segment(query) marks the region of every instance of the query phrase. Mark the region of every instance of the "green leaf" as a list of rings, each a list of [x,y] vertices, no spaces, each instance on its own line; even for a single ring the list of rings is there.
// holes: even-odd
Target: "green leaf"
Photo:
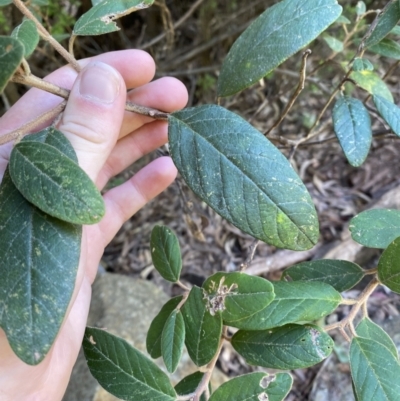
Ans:
[[[88,365],[92,374],[103,388],[113,395],[123,400],[130,401],[176,401],[176,393],[165,373],[156,365],[150,360],[124,340],[99,329],[86,327],[83,343],[83,348]]]
[[[381,283],[396,293],[400,293],[400,237],[398,237],[386,248],[382,254],[378,263],[378,277]]]
[[[400,45],[396,42],[392,40],[388,39],[383,39],[383,40],[375,45],[368,48],[368,50],[374,53],[381,55],[385,57],[392,58],[398,60],[400,60]]]
[[[218,272],[207,279],[202,286],[208,303],[208,308],[212,314],[222,311],[221,315],[224,323],[234,326],[236,320],[240,320],[249,317],[263,309],[273,301],[274,297],[274,289],[272,284],[265,279],[237,272],[227,273]]]
[[[350,362],[351,372],[357,397],[359,401],[397,401],[400,393],[400,383],[398,379],[400,376],[400,366],[398,361],[389,349],[378,342],[368,338],[356,337],[351,341],[350,352]]]
[[[203,290],[198,287],[194,286],[191,290],[187,300],[181,310],[184,318],[186,331],[185,342],[189,355],[193,362],[198,366],[206,365],[214,356],[217,352],[222,331],[222,319],[220,314],[212,316],[206,307],[205,301],[203,298]]]
[[[385,83],[378,75],[371,71],[363,70],[365,71],[354,71],[350,74],[350,78],[354,80],[356,84],[368,92],[373,95],[379,95],[392,102],[393,102],[393,97],[390,91]]]
[[[14,38],[5,36],[0,36],[0,93],[2,93],[6,85],[15,72],[19,66],[23,59],[24,53],[24,47],[21,42]]]
[[[314,281],[323,282],[332,286],[336,291],[341,292],[351,289],[353,287],[363,278],[364,274],[362,268],[356,264],[345,260],[327,260],[320,260],[304,262],[290,267],[283,272],[282,279],[286,280],[314,282]]]
[[[400,136],[400,108],[379,95],[375,95],[377,96],[373,96],[373,100],[376,107],[379,113],[392,130],[397,136]]]
[[[104,1],[106,0],[91,0],[92,6],[95,6],[103,2]]]
[[[157,315],[153,320],[148,331],[146,339],[146,347],[147,351],[152,358],[159,358],[162,354],[161,346],[162,334],[166,323],[168,319],[171,314],[176,308],[182,299],[182,296],[178,296],[171,299],[165,304]]]
[[[344,15],[340,15],[335,22],[335,23],[346,24],[351,24],[351,21],[346,17]]]
[[[334,288],[327,284],[320,282],[304,282],[302,281],[288,282],[274,282],[275,299],[264,309],[248,318],[236,321],[233,327],[249,330],[263,330],[280,326],[290,323],[302,322],[304,321],[309,322],[317,320],[333,312],[340,303],[342,299],[340,295]]]
[[[361,71],[365,70],[372,71],[374,70],[374,68],[372,64],[369,60],[361,58],[355,58],[354,63],[353,61],[352,69],[355,71]]]
[[[195,392],[202,379],[204,375],[204,373],[198,371],[194,373],[189,375],[184,378],[175,386],[175,390],[178,396],[183,396],[191,394]],[[200,396],[200,401],[206,401],[205,392]],[[211,386],[209,383],[209,389],[211,394]]]
[[[358,1],[356,7],[356,13],[357,15],[361,15],[365,13],[367,9],[364,1]]]
[[[155,267],[163,278],[171,282],[177,282],[179,279],[182,267],[182,261],[179,241],[174,232],[166,226],[155,226],[152,231],[150,244],[152,260]]]
[[[358,336],[369,339],[375,341],[384,346],[391,352],[396,359],[398,359],[398,352],[396,347],[394,343],[388,334],[379,326],[373,322],[368,318],[363,318],[358,325],[356,329],[356,332]]]
[[[65,221],[77,224],[93,224],[99,222],[105,213],[104,201],[99,191],[86,173],[74,162],[53,146],[43,143],[27,141],[18,143],[12,151],[10,159],[10,174],[15,185],[25,198],[46,213]]]
[[[324,34],[323,37],[324,40],[331,49],[332,50],[335,52],[342,52],[343,50],[343,42],[332,36],[327,34]]]
[[[396,238],[400,236],[400,211],[391,209],[373,209],[362,212],[351,219],[349,227],[353,240],[362,245],[367,247],[384,249],[388,247],[391,242]]]
[[[283,0],[269,8],[254,21],[238,38],[230,50],[222,66],[218,81],[217,93],[219,97],[230,96],[254,84],[299,50],[306,46],[338,18],[342,9],[335,0],[320,0],[316,1],[302,0]]]
[[[256,331],[249,331],[239,330],[232,338],[231,343],[234,348],[249,364],[276,369],[286,370],[310,367],[320,362],[330,355],[332,351],[334,343],[330,336],[317,326],[311,325],[301,325],[292,324],[270,330]]]
[[[12,0],[0,0],[0,7],[8,5],[12,3]]]
[[[35,50],[40,38],[36,26],[34,22],[30,20],[25,20],[13,30],[11,36],[18,40],[23,44],[24,48],[24,58],[28,58]]]
[[[361,165],[365,160],[368,154],[372,140],[372,135],[371,122],[368,111],[360,100],[347,96],[340,96],[334,106],[332,114],[334,130],[347,159],[352,166],[357,167]]]
[[[178,365],[182,355],[185,337],[185,324],[181,312],[176,310],[171,313],[166,322],[162,334],[161,343],[161,347],[163,359],[168,372],[173,373],[176,369]]]
[[[398,25],[394,27],[390,32],[390,34],[396,35],[400,35],[400,26]]]
[[[209,105],[182,110],[169,116],[169,138],[171,155],[178,169],[189,186],[198,196],[219,214],[240,229],[258,239],[278,247],[296,250],[310,249],[317,241],[319,236],[317,215],[311,198],[306,188],[287,160],[278,149],[274,146],[259,132],[239,116],[219,106]]]
[[[25,200],[13,183],[7,169],[0,188],[0,277],[0,325],[5,331],[12,349],[26,364],[35,365],[42,361],[55,339],[63,320],[74,289],[80,253],[82,227],[60,221],[45,214]],[[56,144],[59,149],[76,157],[70,143],[59,131],[49,129],[26,137],[22,141],[40,141]]]
[[[400,5],[399,0],[390,0],[384,10],[378,16],[378,22],[375,28],[371,34],[365,42],[365,48],[369,47],[379,42],[395,27],[400,19]]]
[[[79,36],[96,35],[100,35],[116,31],[120,29],[115,22],[115,20],[131,13],[148,7],[153,4],[154,0],[105,0],[100,2],[96,2],[97,4],[79,18],[74,27],[73,31],[73,35]]]
[[[255,372],[236,377],[220,386],[212,395],[208,401],[260,401],[264,400],[269,401],[282,401],[290,391],[293,381],[292,377],[287,373],[270,374],[262,372]]]

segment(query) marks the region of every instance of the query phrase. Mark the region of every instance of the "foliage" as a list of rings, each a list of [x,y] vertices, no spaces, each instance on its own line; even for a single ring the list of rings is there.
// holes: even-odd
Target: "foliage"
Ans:
[[[150,245],[154,265],[163,278],[182,287],[182,295],[168,300],[149,327],[146,345],[151,358],[162,357],[168,372],[176,371],[185,345],[191,359],[202,370],[186,377],[174,389],[167,375],[148,358],[123,340],[97,328],[86,328],[83,346],[90,371],[106,390],[124,400],[190,400],[283,400],[291,389],[292,377],[285,372],[274,375],[258,372],[234,378],[211,393],[209,381],[224,342],[228,341],[249,364],[284,370],[313,366],[329,356],[334,344],[328,332],[338,327],[350,342],[350,362],[355,394],[358,401],[377,400],[396,401],[398,397],[400,368],[397,352],[389,336],[366,317],[366,302],[379,284],[400,293],[400,219],[398,210],[373,210],[354,217],[350,224],[353,239],[364,246],[385,249],[375,269],[365,270],[356,264],[340,260],[318,260],[292,266],[283,273],[281,281],[273,282],[241,272],[219,272],[208,278],[201,287],[188,288],[180,282],[182,262],[178,238],[172,230],[163,226],[154,226]],[[19,140],[12,152],[9,165],[0,187],[0,323],[14,352],[26,363],[36,365],[44,359],[60,328],[73,292],[80,252],[81,225],[97,223],[105,213],[101,194],[79,166],[73,149],[62,133],[50,127],[21,139],[26,132],[11,133],[4,138]],[[306,137],[293,144],[293,150],[311,138],[325,112],[333,101],[332,118],[334,131],[349,163],[356,167],[362,165],[369,153],[372,137],[370,110],[358,97],[355,87],[371,95],[377,112],[396,135],[400,135],[400,112],[389,89],[364,54],[368,52],[399,60],[399,47],[388,35],[397,35],[396,26],[400,18],[400,2],[390,0],[368,27],[365,21],[369,11],[361,0],[345,17],[337,0],[282,0],[264,11],[236,40],[222,66],[217,85],[218,97],[231,96],[256,83],[305,46],[319,37],[335,56],[343,53],[344,77],[336,87]],[[186,183],[198,197],[231,223],[256,239],[284,249],[305,250],[317,244],[319,233],[317,213],[306,187],[289,162],[271,141],[240,116],[218,105],[204,105],[169,114],[143,108],[133,110],[157,118],[168,119],[171,156]],[[62,48],[20,0],[13,2],[27,17],[9,36],[0,36],[0,92],[8,82],[33,83],[27,59],[35,50],[40,37],[48,42],[74,66],[73,45],[78,36],[99,35],[119,30],[115,20],[137,10],[152,6],[153,0],[112,0],[92,1],[93,7],[78,19],[72,31],[69,52]],[[350,313],[340,322],[325,327],[322,319],[342,304],[353,305]],[[308,51],[303,52],[300,84],[273,129],[284,119],[303,88]],[[373,276],[357,300],[344,300],[340,293],[350,289],[368,275]],[[29,2],[38,17],[41,11],[55,12],[46,1]],[[361,308],[365,314],[358,326],[354,328],[354,321]],[[12,2],[0,0],[0,7]],[[353,84],[344,94],[347,82]],[[47,90],[43,80],[40,88]]]

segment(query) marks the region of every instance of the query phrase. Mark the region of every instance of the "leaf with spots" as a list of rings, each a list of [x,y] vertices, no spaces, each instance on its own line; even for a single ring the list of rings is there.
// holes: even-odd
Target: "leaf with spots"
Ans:
[[[158,366],[136,349],[129,344],[124,340],[99,329],[87,327],[85,331],[83,342],[83,350],[91,373],[103,388],[116,397],[122,400],[131,401],[175,401],[177,396],[167,376]]]
[[[396,135],[400,137],[400,108],[396,105],[390,102],[381,96],[375,95],[373,98],[374,103],[379,113],[384,120],[389,126]]]
[[[379,260],[377,270],[378,268],[378,277],[380,282],[396,293],[400,293],[400,236],[391,243],[389,245],[382,254]]]
[[[24,47],[21,42],[14,38],[4,36],[0,36],[0,93],[2,93],[4,89],[8,82],[14,74],[17,69],[22,61],[24,56]]]
[[[34,22],[30,20],[25,20],[13,30],[11,36],[19,40],[23,44],[24,48],[24,57],[27,58],[33,53],[36,47],[39,42],[39,34],[37,30],[36,26]]]
[[[219,214],[240,229],[258,239],[274,246],[296,250],[305,250],[314,246],[319,236],[318,218],[312,200],[306,188],[288,161],[273,144],[241,117],[221,107],[213,105],[208,105],[187,109],[171,114],[169,118],[169,134],[170,152],[175,164],[189,187],[205,202]]]
[[[269,374],[262,372],[255,372],[236,377],[221,385],[212,395],[208,401],[283,401],[292,387],[293,380],[290,374],[286,373]]]
[[[258,331],[249,331],[239,330],[232,338],[231,344],[237,352],[250,364],[269,368],[287,370],[310,367],[320,362],[329,356],[332,352],[334,343],[330,336],[317,326],[311,325],[301,325],[292,324],[268,330]]]
[[[360,87],[372,95],[379,95],[383,97],[390,102],[394,102],[393,97],[387,85],[375,72],[367,70],[361,71],[354,71],[350,74],[350,78]]]

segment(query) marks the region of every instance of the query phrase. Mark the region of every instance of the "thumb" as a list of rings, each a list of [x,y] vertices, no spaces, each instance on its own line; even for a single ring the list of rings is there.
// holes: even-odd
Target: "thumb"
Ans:
[[[68,102],[58,127],[70,141],[76,152],[80,165],[94,181],[109,155],[118,138],[124,114],[124,107],[126,100],[126,89],[124,81],[118,71],[106,64],[99,62],[91,62],[79,74],[74,84],[69,97]]]

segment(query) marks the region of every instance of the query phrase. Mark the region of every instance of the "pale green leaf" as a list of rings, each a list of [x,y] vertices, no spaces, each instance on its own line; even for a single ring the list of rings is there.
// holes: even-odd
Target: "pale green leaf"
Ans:
[[[383,56],[386,57],[398,60],[400,60],[400,44],[390,39],[383,39],[383,40],[376,44],[368,48],[368,50],[372,52]]]
[[[261,372],[255,372],[236,377],[221,385],[212,395],[208,401],[282,401],[290,391],[293,381],[292,377],[287,373],[270,374]]]
[[[274,292],[273,285],[268,281],[260,277],[252,276],[238,272],[226,273],[219,272],[209,277],[204,283],[203,287],[210,311],[215,314],[221,311],[221,315],[224,323],[235,327],[235,321],[248,317],[265,308],[274,298]]]
[[[291,324],[285,326],[268,330],[258,331],[249,331],[239,330],[232,338],[231,343],[235,350],[250,364],[269,368],[286,370],[310,367],[320,362],[329,356],[332,352],[334,343],[330,336],[317,326],[311,325],[304,325]]]
[[[375,95],[373,98],[374,103],[379,113],[392,130],[397,136],[400,136],[400,108],[394,104],[390,102],[381,96]]]
[[[120,29],[115,22],[115,20],[131,13],[148,7],[153,4],[154,0],[105,0],[100,2],[96,2],[97,4],[79,18],[74,27],[73,31],[73,35],[80,36],[95,35],[99,35],[116,31]]]
[[[390,34],[397,35],[397,36],[400,35],[400,26],[398,25],[394,27],[390,32]]]
[[[310,249],[317,241],[319,235],[317,214],[311,198],[306,188],[287,160],[278,149],[274,146],[259,132],[239,116],[219,106],[210,105],[187,109],[172,114],[169,118],[169,139],[171,156],[184,179],[191,189],[220,215],[245,232],[263,241],[278,247],[296,250]]]
[[[181,310],[184,318],[186,335],[185,336],[185,343],[190,357],[197,366],[202,366],[207,364],[213,358],[217,351],[222,331],[222,319],[220,314],[212,316],[206,306],[205,300],[203,298],[203,290],[198,287],[194,286],[191,290],[187,300]]]
[[[378,75],[371,71],[366,70],[362,71],[354,71],[350,74],[350,78],[354,80],[356,84],[368,92],[373,95],[379,95],[392,102],[393,102],[393,97],[390,91],[385,83]]]
[[[361,71],[365,70],[372,71],[374,70],[374,68],[372,64],[369,60],[361,58],[355,58],[354,63],[353,61],[352,69],[355,71]]]
[[[344,24],[351,24],[351,22],[348,18],[343,15],[340,15],[335,22],[337,23]]]
[[[92,6],[95,6],[103,2],[104,1],[106,0],[91,0]]]
[[[318,0],[314,1],[304,0],[283,0],[269,8],[262,14],[244,31],[231,48],[222,66],[218,81],[217,94],[221,97],[232,95],[254,84],[299,50],[306,46],[338,18],[342,10],[336,0]]]
[[[398,237],[386,248],[382,254],[378,263],[378,277],[380,282],[396,293],[400,293],[400,237]]]
[[[400,392],[400,382],[398,379],[400,376],[400,366],[398,360],[388,348],[378,342],[368,338],[354,337],[351,343],[350,352],[350,367],[356,394],[359,401],[398,401]]]
[[[0,0],[0,7],[8,5],[12,3],[12,0]]]
[[[332,50],[335,52],[342,52],[343,50],[343,42],[332,36],[327,34],[324,34],[323,37],[324,40],[331,49]]]
[[[347,159],[352,166],[357,167],[361,165],[365,160],[368,154],[372,140],[371,120],[368,111],[364,105],[360,100],[347,96],[340,96],[336,102],[333,109],[332,114],[334,130]]]
[[[336,291],[341,292],[351,289],[353,287],[363,278],[364,274],[362,268],[356,264],[345,260],[332,260],[327,259],[323,260],[308,261],[290,267],[283,272],[282,279],[286,280],[314,282],[314,281],[323,282],[332,286]]]
[[[0,93],[2,93],[6,85],[15,72],[19,66],[23,59],[24,53],[24,47],[21,42],[14,38],[5,36],[0,36]]]
[[[176,401],[176,393],[165,373],[156,365],[150,360],[124,340],[99,329],[87,327],[85,333],[83,341],[83,348],[88,365],[92,374],[103,388],[113,395],[123,400],[130,401]]]
[[[384,249],[388,247],[393,240],[400,236],[400,211],[391,209],[371,209],[361,213],[352,218],[349,225],[349,230],[354,241],[367,247]]]
[[[357,15],[361,15],[365,13],[367,9],[364,1],[358,1],[356,5],[356,11]]]
[[[171,282],[177,282],[179,279],[182,267],[182,261],[179,241],[174,232],[166,226],[156,226],[152,229],[150,247],[151,251],[152,261],[157,270],[163,278]]]
[[[93,224],[99,222],[105,213],[105,208],[103,198],[95,185],[86,173],[74,162],[57,149],[45,143],[21,141],[13,149],[10,159],[10,174],[15,185],[25,198],[46,213],[65,221],[77,224]]]
[[[40,38],[36,26],[34,22],[30,20],[25,20],[13,30],[11,36],[18,40],[23,44],[24,48],[24,58],[28,58],[35,50]]]

